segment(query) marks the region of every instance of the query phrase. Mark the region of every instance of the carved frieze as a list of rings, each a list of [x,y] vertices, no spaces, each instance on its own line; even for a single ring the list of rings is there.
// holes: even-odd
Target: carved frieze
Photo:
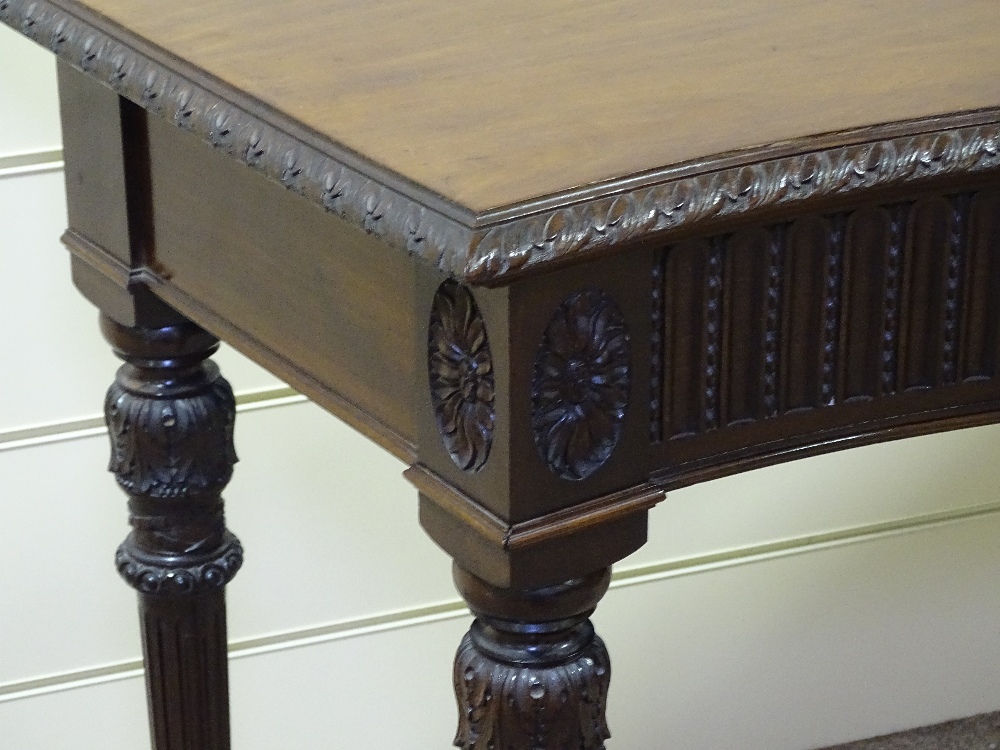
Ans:
[[[564,479],[581,480],[591,475],[607,461],[622,435],[624,418],[629,396],[630,362],[629,337],[621,311],[608,295],[596,289],[587,289],[571,296],[556,310],[546,329],[536,356],[532,382],[532,426],[536,445],[543,459],[553,472]]]
[[[493,278],[562,257],[596,251],[682,227],[688,228],[720,219],[804,202],[840,197],[876,188],[918,183],[936,177],[993,170],[1000,167],[1000,124],[947,129],[910,136],[892,137],[794,155],[771,158],[747,154],[745,165],[703,171],[691,176],[676,173],[683,170],[665,170],[653,183],[630,191],[575,202],[548,212],[520,218],[480,231],[461,272],[469,279]]]
[[[750,226],[669,246],[658,259],[664,279],[657,278],[651,307],[661,361],[656,364],[659,407],[652,410],[651,432],[669,443],[731,429],[763,429],[767,421],[814,414],[811,430],[835,427],[837,409],[859,403],[932,392],[997,377],[1000,363],[1000,312],[994,302],[1000,292],[1000,234],[995,216],[1000,203],[1000,190],[992,189],[926,195],[882,205],[871,204],[764,225]],[[741,441],[751,445],[755,438],[745,431]]]
[[[431,398],[438,428],[445,446],[454,463],[464,471],[475,472],[484,466],[489,456],[495,427],[495,387],[492,357],[484,320],[469,290],[449,279],[438,288],[433,302],[428,333],[428,369]]]

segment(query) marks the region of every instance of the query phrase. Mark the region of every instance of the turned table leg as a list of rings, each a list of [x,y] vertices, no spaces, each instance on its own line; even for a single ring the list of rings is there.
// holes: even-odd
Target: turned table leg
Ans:
[[[218,347],[217,339],[190,322],[159,328],[127,328],[102,315],[101,330],[124,363],[107,395],[105,410],[111,441],[110,469],[129,498],[131,532],[116,554],[116,565],[123,578],[138,591],[151,734],[155,750],[228,750],[230,742],[228,706],[227,650],[224,587],[243,563],[240,543],[225,527],[221,492],[230,479],[236,458],[233,443],[235,404],[231,388],[209,357]]]
[[[610,661],[602,640],[595,633],[589,617],[607,589],[610,578],[610,567],[583,578],[532,590],[506,590],[491,585],[456,566],[453,571],[457,587],[477,618],[458,649],[454,670],[454,682],[459,711],[459,725],[454,744],[464,750],[601,750],[610,734],[605,718],[606,701],[610,679]]]

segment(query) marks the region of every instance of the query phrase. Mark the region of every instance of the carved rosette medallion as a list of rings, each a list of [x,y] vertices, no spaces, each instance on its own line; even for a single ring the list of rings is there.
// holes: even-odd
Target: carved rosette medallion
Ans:
[[[492,443],[495,425],[495,386],[491,354],[484,321],[470,291],[449,279],[443,283],[436,292],[431,312],[428,339],[428,363],[430,394],[438,428],[444,444],[455,464],[464,471],[478,472],[487,461]]]
[[[581,480],[591,475],[607,461],[621,437],[629,393],[630,359],[629,337],[622,313],[609,295],[595,289],[588,289],[571,296],[558,308],[548,325],[536,356],[532,385],[532,426],[536,445],[542,458],[553,472],[564,479]]]

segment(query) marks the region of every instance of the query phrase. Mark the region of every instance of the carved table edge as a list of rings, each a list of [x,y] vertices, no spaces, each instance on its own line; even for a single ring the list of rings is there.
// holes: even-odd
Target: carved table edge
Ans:
[[[60,239],[71,254],[119,287],[130,290],[143,285],[165,303],[247,356],[256,361],[289,385],[406,463],[413,463],[416,459],[416,447],[412,441],[325,383],[314,377],[249,333],[236,326],[147,267],[131,268],[107,251],[75,230],[69,228]]]
[[[160,116],[341,218],[469,283],[491,285],[507,282],[512,275],[662,233],[752,211],[928,179],[1000,168],[1000,107],[946,115],[810,137],[733,152],[618,179],[477,214],[357,155],[70,0],[0,0],[0,20],[136,104]]]
[[[656,484],[645,483],[511,525],[423,465],[416,464],[404,471],[404,477],[414,485],[422,495],[449,514],[459,519],[490,542],[507,550],[520,549],[576,533],[584,529],[614,521],[628,515],[647,510],[665,498],[665,491]]]

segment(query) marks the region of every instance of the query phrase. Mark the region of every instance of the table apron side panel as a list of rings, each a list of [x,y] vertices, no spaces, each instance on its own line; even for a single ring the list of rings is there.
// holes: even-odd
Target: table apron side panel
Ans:
[[[158,118],[149,118],[149,147],[153,218],[153,240],[149,268],[160,283],[155,294],[221,334],[246,353],[403,458],[412,453],[415,431],[412,417],[414,296],[415,274],[413,259],[279,186]]]

